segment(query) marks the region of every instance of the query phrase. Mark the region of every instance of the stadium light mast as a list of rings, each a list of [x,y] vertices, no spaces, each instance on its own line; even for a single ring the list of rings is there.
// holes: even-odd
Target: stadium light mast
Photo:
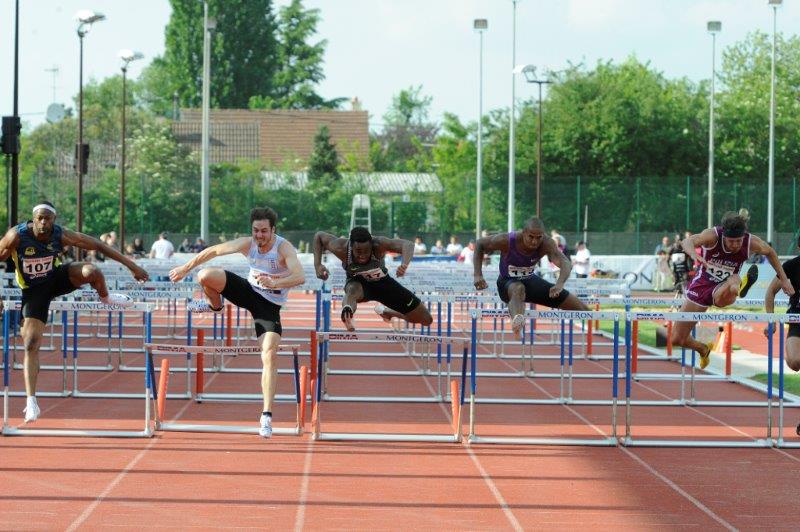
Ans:
[[[482,129],[483,73],[483,34],[488,28],[488,19],[475,19],[473,23],[473,28],[478,32],[480,45],[479,52],[479,85],[478,120],[477,155],[476,192],[476,241],[480,238],[481,228],[481,203],[482,181]]]
[[[121,122],[121,152],[120,175],[119,224],[119,249],[123,254],[125,251],[125,190],[126,168],[126,122],[127,90],[126,86],[127,72],[130,63],[137,60],[143,59],[144,55],[140,52],[125,49],[119,51],[118,55],[122,61],[121,69],[122,73],[122,99]]]
[[[769,148],[768,171],[768,195],[767,218],[767,241],[772,244],[776,244],[773,238],[774,224],[774,138],[775,112],[775,94],[776,76],[775,71],[776,51],[777,8],[782,5],[782,0],[768,0],[769,4],[773,9],[773,27],[772,40],[771,63],[770,105],[769,128]]]
[[[713,213],[714,203],[714,128],[715,106],[715,46],[716,34],[721,31],[721,21],[709,21],[707,24],[707,31],[711,34],[712,40],[712,67],[711,80],[710,103],[709,136],[708,177],[708,195],[707,218],[707,227],[714,227],[714,221]]]
[[[515,205],[515,110],[516,98],[515,94],[516,82],[516,73],[513,69],[516,64],[516,9],[518,0],[512,0],[512,67],[511,100],[509,130],[509,164],[508,199],[507,228],[508,232],[514,231]]]
[[[528,83],[534,83],[538,85],[538,115],[537,138],[537,167],[536,190],[536,216],[541,218],[541,186],[542,170],[541,166],[542,158],[542,86],[546,84],[550,84],[554,82],[550,79],[550,73],[545,70],[543,79],[539,79],[536,73],[536,66],[530,65],[519,65],[514,68],[515,73],[523,73]]]
[[[201,237],[205,242],[209,242],[209,199],[210,189],[209,166],[209,146],[210,128],[209,124],[210,116],[210,55],[211,33],[216,28],[216,21],[208,17],[208,2],[204,0],[203,5],[204,12],[203,31],[204,38],[203,45],[202,112],[201,150],[202,152],[201,173]]]

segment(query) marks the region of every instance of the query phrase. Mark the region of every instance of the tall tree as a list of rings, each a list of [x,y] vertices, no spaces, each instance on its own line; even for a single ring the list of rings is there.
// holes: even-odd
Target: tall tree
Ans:
[[[328,126],[322,125],[315,136],[314,141],[314,148],[309,160],[308,176],[310,182],[331,181],[336,181],[340,180],[341,176],[338,169],[339,162],[335,144],[332,142]]]
[[[435,142],[438,126],[429,120],[429,113],[432,97],[423,95],[422,86],[412,87],[400,91],[393,97],[391,106],[383,116],[384,125],[381,133],[373,137],[370,148],[370,154],[374,169],[380,171],[411,172],[430,172],[432,161],[428,148]]]
[[[324,80],[323,61],[327,40],[321,40],[312,44],[311,41],[317,33],[317,25],[320,19],[319,9],[304,9],[302,0],[293,0],[290,4],[280,8],[277,26],[277,66],[270,93],[257,94],[251,97],[249,104],[251,108],[270,109],[302,109],[337,108],[346,98],[326,100],[316,92],[315,86]]]
[[[276,23],[271,0],[209,0],[209,17],[215,19],[216,25],[212,38],[211,55],[211,107],[234,108],[246,108],[251,95],[271,94],[274,77],[277,67]],[[177,90],[181,106],[199,107],[201,103],[203,51],[203,3],[196,0],[171,0],[172,14],[166,29],[166,47],[163,59],[168,78],[173,86],[163,88],[165,93],[159,95],[162,100],[171,98],[172,89]]]

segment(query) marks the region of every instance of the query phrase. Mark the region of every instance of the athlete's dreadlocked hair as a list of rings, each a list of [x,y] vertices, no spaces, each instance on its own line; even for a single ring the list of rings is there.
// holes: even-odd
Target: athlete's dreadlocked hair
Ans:
[[[360,227],[354,227],[350,232],[349,238],[351,243],[355,243],[372,242],[372,236],[368,229],[364,227],[358,226]]]
[[[747,221],[750,215],[729,211],[723,216],[721,225],[723,230],[723,235],[730,238],[735,238],[742,237],[747,230]]]

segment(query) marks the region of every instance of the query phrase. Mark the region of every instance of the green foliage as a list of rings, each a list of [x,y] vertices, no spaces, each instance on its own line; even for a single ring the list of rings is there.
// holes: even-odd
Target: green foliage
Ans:
[[[277,67],[276,23],[271,0],[209,0],[209,18],[216,19],[216,28],[212,33],[211,56],[211,106],[222,108],[246,108],[251,96],[272,94],[274,77]],[[172,14],[166,29],[166,43],[163,61],[164,72],[153,72],[150,78],[162,86],[152,86],[151,99],[169,101],[174,90],[178,92],[180,105],[186,107],[200,107],[202,97],[203,3],[196,0],[171,0]]]
[[[430,123],[428,117],[432,97],[422,95],[422,85],[402,90],[393,97],[391,107],[383,117],[384,123],[381,133],[372,136],[370,147],[370,158],[373,168],[377,171],[404,172],[432,172],[432,159],[429,148],[435,141],[438,130],[436,124]]]
[[[338,169],[339,165],[339,159],[335,145],[331,139],[329,130],[327,126],[323,125],[319,129],[314,139],[314,148],[309,159],[308,176],[310,184],[317,184],[321,186],[326,186],[329,182],[341,180],[341,176]]]
[[[268,94],[257,94],[250,97],[249,104],[250,109],[303,109],[338,108],[346,98],[326,100],[315,92],[315,87],[325,78],[323,70],[323,58],[327,41],[323,40],[311,45],[310,40],[314,37],[320,17],[318,9],[304,9],[301,0],[293,0],[290,4],[280,9],[278,21],[276,62],[278,66],[274,76],[272,92]]]

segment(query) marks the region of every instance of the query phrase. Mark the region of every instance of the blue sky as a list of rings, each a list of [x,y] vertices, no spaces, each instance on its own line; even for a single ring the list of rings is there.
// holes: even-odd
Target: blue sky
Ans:
[[[358,97],[371,116],[372,128],[378,127],[394,93],[405,87],[422,85],[424,93],[433,97],[431,118],[439,119],[444,111],[454,112],[464,120],[475,120],[478,110],[478,36],[472,29],[473,18],[487,18],[490,26],[484,37],[484,111],[509,105],[511,93],[511,40],[512,0],[306,0],[306,6],[320,8],[322,17],[318,37],[328,39],[325,70],[327,78],[319,88],[324,97]],[[762,0],[519,0],[517,4],[517,64],[530,63],[559,70],[569,62],[593,65],[599,58],[620,61],[633,54],[670,77],[709,78],[711,66],[711,39],[705,30],[707,20],[722,20],[723,30],[717,38],[718,50],[745,37],[750,30],[772,31],[772,9]],[[85,41],[85,77],[100,79],[119,72],[118,49],[129,48],[143,52],[148,60],[164,51],[164,29],[171,9],[166,0],[21,0],[20,58],[20,113],[30,126],[43,122],[46,106],[53,101],[53,76],[44,70],[57,65],[56,101],[69,104],[78,87],[78,44],[73,16],[80,8],[104,12],[109,19],[96,25]],[[12,113],[13,0],[0,1],[0,115]],[[794,34],[800,26],[800,1],[788,0],[778,11],[778,31]],[[526,98],[533,94],[532,87],[517,79],[517,98]],[[131,66],[130,75],[137,77],[147,60]],[[289,0],[276,0],[277,7]]]

